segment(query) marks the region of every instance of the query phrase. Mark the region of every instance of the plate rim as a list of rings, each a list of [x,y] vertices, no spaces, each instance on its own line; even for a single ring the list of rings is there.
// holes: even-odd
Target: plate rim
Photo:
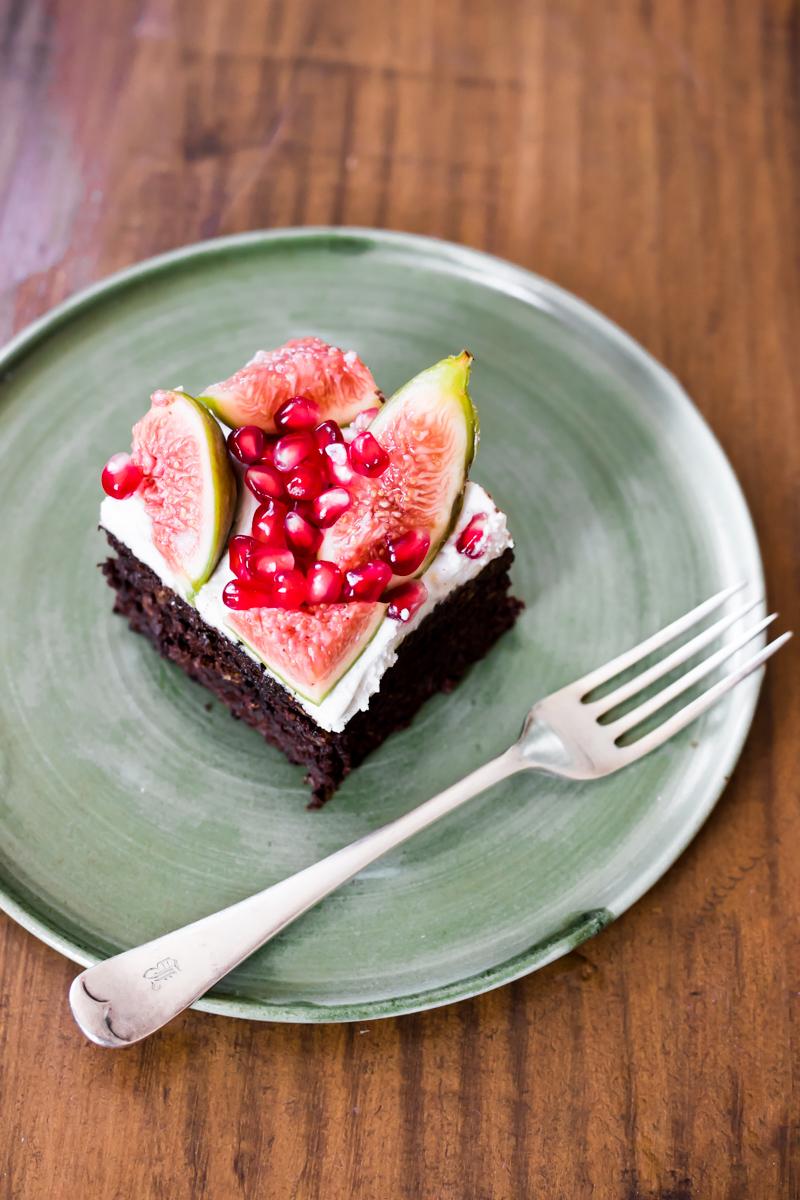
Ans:
[[[705,457],[715,463],[718,482],[726,489],[727,510],[733,513],[737,535],[742,541],[742,559],[751,558],[757,574],[749,581],[764,594],[763,562],[754,524],[742,486],[724,449],[699,409],[675,376],[625,330],[586,301],[535,272],[487,252],[428,235],[362,226],[308,225],[248,231],[190,243],[131,264],[74,293],[20,330],[0,351],[0,381],[36,346],[86,309],[135,283],[191,260],[267,243],[291,241],[361,241],[404,248],[424,261],[434,256],[446,265],[473,268],[485,286],[494,287],[536,308],[570,314],[607,341],[612,342],[656,381],[686,419],[693,423]],[[762,671],[737,690],[738,706],[728,714],[729,734],[725,752],[697,799],[690,818],[637,875],[625,882],[611,907],[578,914],[568,929],[487,970],[419,993],[358,1003],[325,1005],[303,1002],[283,1003],[210,994],[191,1005],[197,1010],[231,1017],[285,1023],[335,1023],[389,1018],[427,1010],[474,997],[528,975],[581,945],[623,914],[665,874],[698,833],[730,780],[751,726],[763,676]],[[0,883],[0,909],[35,937],[81,966],[91,966],[100,960]]]

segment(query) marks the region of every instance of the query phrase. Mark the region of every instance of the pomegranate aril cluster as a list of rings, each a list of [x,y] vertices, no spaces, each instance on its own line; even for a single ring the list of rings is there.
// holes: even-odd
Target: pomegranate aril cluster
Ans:
[[[310,398],[299,395],[288,400],[275,414],[276,436],[270,437],[253,425],[233,430],[227,439],[230,452],[245,468],[245,484],[260,503],[253,516],[250,536],[238,535],[229,542],[230,565],[236,577],[223,591],[223,600],[230,608],[275,607],[289,608],[367,598],[379,600],[392,576],[391,559],[364,564],[346,579],[333,563],[315,561],[325,530],[335,524],[352,504],[351,490],[358,475],[375,479],[387,469],[390,459],[385,449],[366,428],[379,409],[359,414],[349,444],[336,420],[320,420],[320,407]]]
[[[356,419],[359,430],[349,445],[337,422],[329,419],[320,422],[320,407],[311,398],[299,395],[289,399],[274,415],[278,436],[270,437],[255,426],[244,426],[231,432],[227,442],[231,453],[245,468],[245,484],[260,501],[271,499],[283,501],[289,505],[320,500],[310,511],[310,519],[325,528],[333,524],[349,505],[349,492],[345,498],[344,492],[358,475],[376,479],[389,465],[389,455],[374,436],[364,428],[367,416],[371,419],[378,410],[369,410]]]

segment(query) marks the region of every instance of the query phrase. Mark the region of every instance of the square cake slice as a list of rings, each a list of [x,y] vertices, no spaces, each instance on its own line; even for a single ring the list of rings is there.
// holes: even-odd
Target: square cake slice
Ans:
[[[509,592],[513,545],[504,516],[481,486],[465,479],[477,439],[477,420],[466,390],[470,356],[456,356],[419,375],[382,407],[369,371],[352,355],[357,388],[348,395],[353,425],[343,433],[334,418],[319,361],[308,362],[308,346],[343,353],[306,338],[300,364],[282,351],[259,354],[248,366],[198,400],[181,391],[154,393],[152,409],[134,429],[133,456],[115,456],[106,468],[100,522],[113,552],[102,569],[116,596],[114,609],[170,659],[307,772],[314,807],[325,803],[353,768],[393,732],[406,726],[431,694],[450,690],[513,624],[522,605]],[[258,425],[238,425],[244,404],[252,417],[255,369]]]

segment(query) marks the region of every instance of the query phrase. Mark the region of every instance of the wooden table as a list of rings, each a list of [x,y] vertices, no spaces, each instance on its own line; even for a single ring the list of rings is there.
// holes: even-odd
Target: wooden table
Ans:
[[[733,460],[752,508],[763,548],[772,603],[792,619],[800,600],[798,242],[800,9],[790,0],[494,0],[202,3],[190,0],[0,0],[0,335],[6,336],[75,290],[119,267],[182,243],[253,227],[324,222],[391,226],[464,241],[531,267],[591,301],[636,336],[687,385]],[[596,1197],[626,1200],[800,1197],[797,1089],[800,1067],[798,666],[793,648],[774,661],[740,768],[715,813],[669,876],[601,937],[528,979],[471,1002],[392,1021],[325,1027],[275,1027],[188,1014],[147,1044],[116,1054],[86,1045],[71,1022],[65,996],[75,968],[7,920],[2,923],[0,1191],[1,1200],[168,1198],[511,1200]]]

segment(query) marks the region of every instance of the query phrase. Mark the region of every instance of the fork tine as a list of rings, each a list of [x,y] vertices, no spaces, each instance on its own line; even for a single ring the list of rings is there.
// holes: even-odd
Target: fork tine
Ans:
[[[715,684],[654,730],[627,746],[618,748],[623,757],[620,765],[626,765],[635,761],[662,745],[704,713],[745,678],[760,667],[793,636],[791,632],[786,632],[771,642],[739,668]]]
[[[725,603],[728,599],[745,586],[745,580],[721,591],[631,649],[592,671],[568,687],[570,691],[579,688],[581,697],[610,680],[671,640],[689,629],[704,617]]]
[[[707,645],[714,641],[725,631],[761,603],[761,598],[738,608],[709,627],[650,668],[602,698],[587,705],[588,709],[594,709],[599,716],[611,711],[628,699],[640,692],[684,662],[690,659]]]
[[[732,655],[746,645],[776,619],[778,613],[772,613],[752,627],[739,637],[729,642],[671,684],[617,720],[605,725],[606,730],[616,738],[627,732],[656,712],[714,670]]]

